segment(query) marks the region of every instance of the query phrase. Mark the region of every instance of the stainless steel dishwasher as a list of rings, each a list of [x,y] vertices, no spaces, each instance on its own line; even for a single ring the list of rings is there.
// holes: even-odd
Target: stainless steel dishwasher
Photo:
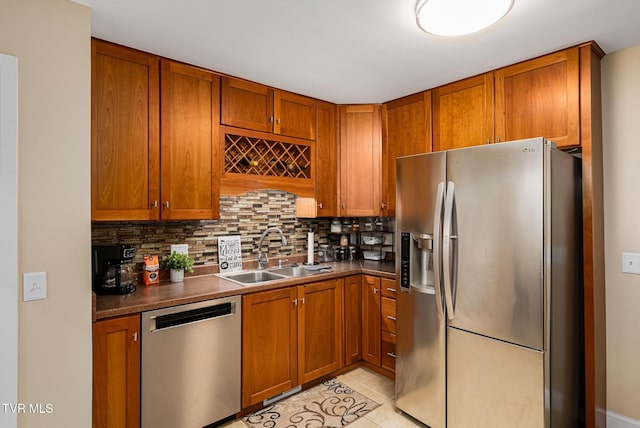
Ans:
[[[141,420],[143,428],[201,428],[239,412],[241,407],[241,298],[237,296],[224,298],[144,312],[142,316]]]

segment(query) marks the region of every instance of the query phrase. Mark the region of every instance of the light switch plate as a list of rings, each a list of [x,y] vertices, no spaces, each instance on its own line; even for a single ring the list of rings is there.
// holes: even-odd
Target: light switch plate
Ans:
[[[640,254],[636,253],[622,253],[622,272],[625,273],[640,274]]]
[[[174,244],[172,245],[171,246],[171,253],[176,252],[179,254],[188,254],[188,244]]]
[[[23,273],[23,301],[29,301],[45,299],[47,298],[47,283],[46,272],[35,272],[31,273]]]

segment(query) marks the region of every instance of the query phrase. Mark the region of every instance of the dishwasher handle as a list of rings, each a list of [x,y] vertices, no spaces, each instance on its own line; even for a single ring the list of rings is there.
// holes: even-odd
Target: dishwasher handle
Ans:
[[[234,314],[236,312],[235,307],[235,302],[228,302],[202,308],[194,309],[168,314],[151,317],[150,322],[150,332],[156,332],[170,328],[183,326],[197,322]]]

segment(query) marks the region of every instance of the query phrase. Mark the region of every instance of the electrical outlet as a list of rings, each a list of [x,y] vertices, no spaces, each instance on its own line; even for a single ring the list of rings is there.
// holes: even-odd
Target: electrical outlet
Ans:
[[[171,253],[176,252],[179,254],[188,254],[188,244],[174,244],[172,245],[171,246]]]
[[[625,273],[640,274],[640,254],[636,253],[622,253],[622,272]]]
[[[36,272],[32,273],[23,273],[23,301],[28,301],[46,299],[47,295],[46,272]]]

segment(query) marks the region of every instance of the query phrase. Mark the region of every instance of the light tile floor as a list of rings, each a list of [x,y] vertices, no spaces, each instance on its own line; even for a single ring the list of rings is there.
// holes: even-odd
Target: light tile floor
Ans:
[[[393,381],[381,375],[363,367],[360,367],[337,377],[340,382],[359,392],[380,404],[380,406],[365,415],[354,422],[348,425],[348,428],[401,428],[424,427],[426,426],[395,408],[394,401],[395,386]],[[247,428],[241,420],[235,420],[222,425],[222,428]]]

